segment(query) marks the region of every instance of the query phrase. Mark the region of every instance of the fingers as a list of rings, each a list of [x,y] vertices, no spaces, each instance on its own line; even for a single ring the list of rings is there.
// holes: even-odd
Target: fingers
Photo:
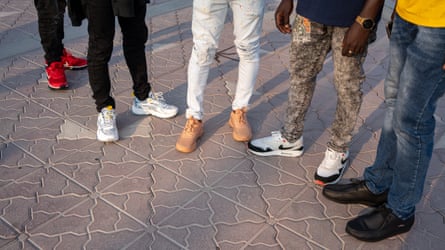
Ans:
[[[354,48],[346,46],[345,45],[342,49],[342,54],[343,56],[352,57],[364,53],[364,49],[362,48]]]
[[[289,23],[289,17],[280,13],[277,13],[275,19],[276,26],[278,30],[282,33],[287,34],[291,32],[291,26]]]

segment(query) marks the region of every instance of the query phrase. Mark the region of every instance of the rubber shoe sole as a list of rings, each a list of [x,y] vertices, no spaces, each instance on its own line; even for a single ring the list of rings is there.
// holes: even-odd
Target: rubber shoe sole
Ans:
[[[318,176],[316,171],[314,178],[314,182],[316,185],[323,186],[330,184],[335,184],[339,182],[349,166],[349,158],[345,160],[344,167],[340,170],[339,174],[328,177],[326,177]]]
[[[264,152],[256,151],[250,148],[256,148],[256,147],[249,143],[248,146],[248,151],[252,153],[253,154],[261,156],[275,156],[294,157],[299,157],[304,154],[304,149],[303,147],[295,149],[283,150],[268,151]]]

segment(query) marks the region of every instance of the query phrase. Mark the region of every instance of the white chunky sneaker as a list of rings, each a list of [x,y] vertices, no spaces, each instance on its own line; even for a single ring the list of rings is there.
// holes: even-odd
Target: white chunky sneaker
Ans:
[[[338,152],[328,148],[325,153],[325,156],[322,162],[319,166],[315,174],[314,178],[315,178],[314,182],[319,185],[323,186],[329,184],[335,184],[340,180],[348,166],[349,155],[349,151],[343,152]]]
[[[262,156],[274,156],[274,155],[278,156],[297,157],[302,155],[304,150],[303,141],[303,137],[301,137],[296,141],[292,143],[287,141],[282,135],[280,131],[271,131],[271,136],[252,140],[248,144],[248,149],[251,153]]]
[[[173,117],[177,114],[178,110],[177,106],[167,104],[165,101],[161,92],[154,93],[150,92],[148,98],[142,101],[135,97],[133,101],[132,109],[132,113],[136,115],[152,115],[161,118],[169,118]]]
[[[103,108],[99,114],[98,116],[97,123],[97,139],[100,141],[105,142],[109,142],[116,141],[119,139],[117,126],[116,125],[116,119],[115,112],[112,106],[108,106],[104,108]]]

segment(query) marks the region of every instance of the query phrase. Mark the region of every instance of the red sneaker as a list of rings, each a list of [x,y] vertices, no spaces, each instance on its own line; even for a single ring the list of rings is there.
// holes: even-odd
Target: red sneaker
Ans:
[[[80,58],[75,57],[64,48],[63,50],[63,54],[61,58],[61,60],[65,69],[76,70],[83,69],[87,67],[87,60]]]
[[[46,72],[48,80],[48,86],[49,88],[54,90],[65,89],[68,87],[68,83],[67,83],[65,74],[64,69],[64,65],[60,62],[53,62],[48,66],[46,68]]]

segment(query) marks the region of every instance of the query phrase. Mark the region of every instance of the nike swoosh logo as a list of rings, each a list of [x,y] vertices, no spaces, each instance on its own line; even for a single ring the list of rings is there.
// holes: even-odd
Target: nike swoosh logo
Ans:
[[[283,150],[288,150],[294,148],[292,147],[285,147],[282,145],[281,144],[278,148],[278,149]],[[303,147],[299,147],[301,148],[297,149],[298,151],[303,149]]]

